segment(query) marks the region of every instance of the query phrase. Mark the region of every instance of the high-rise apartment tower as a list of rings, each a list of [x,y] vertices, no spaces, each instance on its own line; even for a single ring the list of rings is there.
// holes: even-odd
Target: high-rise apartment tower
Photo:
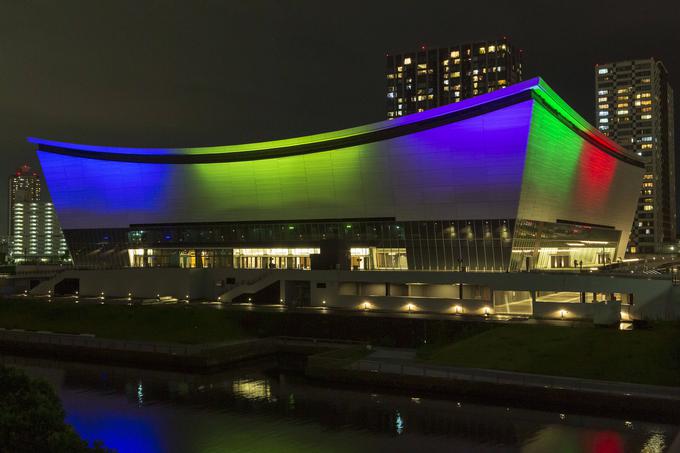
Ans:
[[[513,46],[505,38],[496,40],[469,43],[440,48],[425,48],[415,51],[388,55],[386,61],[387,95],[387,117],[391,119],[456,102],[480,94],[491,92],[522,80],[521,50]]]
[[[51,202],[41,201],[41,181],[39,175],[27,165],[23,165],[14,174],[9,177],[9,244],[8,249],[10,261],[19,264],[59,264],[71,262],[64,237]]]
[[[662,253],[676,240],[675,148],[674,142],[673,91],[668,80],[668,73],[661,61],[650,58],[597,65],[595,69],[596,93],[596,120],[599,130],[645,160],[645,172],[628,250],[631,253]]]

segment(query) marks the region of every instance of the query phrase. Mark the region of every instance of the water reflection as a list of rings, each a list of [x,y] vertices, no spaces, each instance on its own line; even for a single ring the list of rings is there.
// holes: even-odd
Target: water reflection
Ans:
[[[5,357],[5,361],[52,382],[63,400],[69,422],[87,439],[103,439],[105,444],[122,452],[248,452],[252,451],[331,452],[413,451],[538,452],[554,451],[577,452],[663,452],[676,434],[676,427],[631,419],[624,414],[618,419],[475,404],[464,401],[440,401],[420,395],[402,396],[346,389],[308,381],[297,375],[263,373],[271,363],[214,375],[197,375],[116,367],[108,367]]]
[[[668,447],[664,433],[658,432],[652,433],[643,446],[641,453],[660,453],[664,451]]]
[[[252,400],[257,400],[272,401],[271,388],[269,382],[263,379],[238,379],[233,381],[232,388],[233,394],[237,396]]]
[[[397,434],[400,435],[403,433],[404,427],[404,423],[402,418],[399,412],[397,410],[396,414],[396,418],[395,425]]]
[[[141,379],[138,383],[137,390],[137,402],[138,406],[142,407],[144,400],[143,389],[143,385],[141,381]]]

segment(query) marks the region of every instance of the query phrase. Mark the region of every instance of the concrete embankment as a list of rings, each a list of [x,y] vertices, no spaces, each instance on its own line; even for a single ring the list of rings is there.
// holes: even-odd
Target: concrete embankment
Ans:
[[[324,341],[320,340],[290,337],[255,338],[223,343],[193,344],[195,345],[170,343],[131,341],[99,338],[89,335],[74,335],[45,332],[32,332],[0,329],[0,353],[26,355],[63,360],[71,360],[98,363],[135,365],[144,367],[190,371],[208,371],[226,367],[242,361],[284,353],[291,353],[308,355],[336,348],[355,345],[355,342]]]
[[[511,372],[431,365],[414,359],[414,352],[401,349],[387,354],[379,350],[364,359],[355,361],[327,358],[322,355],[309,357],[306,372],[309,377],[339,383],[387,388],[411,392],[432,392],[458,398],[489,400],[499,404],[548,407],[561,412],[574,411],[603,413],[609,415],[631,414],[646,419],[680,423],[680,387],[656,386]]]

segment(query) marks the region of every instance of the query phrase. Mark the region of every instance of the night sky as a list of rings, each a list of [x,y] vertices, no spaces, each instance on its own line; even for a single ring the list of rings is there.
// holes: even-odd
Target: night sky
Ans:
[[[661,59],[669,70],[680,109],[680,7],[673,1],[508,2],[502,1],[294,1],[120,0],[110,1],[0,0],[0,179],[24,162],[37,166],[33,147],[24,140],[28,136],[91,144],[133,146],[209,146],[289,137],[349,127],[385,119],[385,53],[412,50],[422,45],[433,47],[506,36],[524,51],[525,78],[541,75],[566,101],[592,122],[594,109],[594,64],[617,60],[653,57]],[[0,234],[6,230],[6,183],[0,192]]]

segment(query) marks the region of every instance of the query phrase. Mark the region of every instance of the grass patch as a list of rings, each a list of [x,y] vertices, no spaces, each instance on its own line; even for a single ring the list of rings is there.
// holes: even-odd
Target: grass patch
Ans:
[[[680,386],[680,323],[654,323],[650,328],[627,331],[606,328],[537,326],[503,326],[494,328],[462,340],[436,348],[421,351],[419,357],[427,363],[478,368],[495,369],[540,374],[555,375],[646,384]]]
[[[106,338],[131,340],[173,342],[192,344],[199,343],[237,340],[247,337],[237,320],[226,313],[211,307],[178,305],[162,306],[142,306],[83,304],[76,305],[71,303],[0,300],[0,327],[9,329],[40,330],[74,334],[87,333]]]

